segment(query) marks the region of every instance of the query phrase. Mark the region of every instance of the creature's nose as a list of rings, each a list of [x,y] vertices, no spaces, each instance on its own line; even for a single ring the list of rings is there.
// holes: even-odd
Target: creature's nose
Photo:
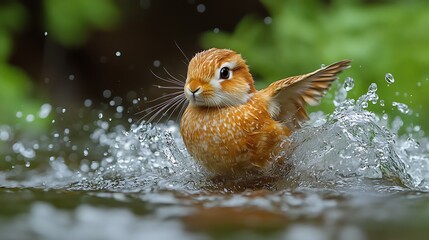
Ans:
[[[197,100],[198,97],[199,99],[199,96],[202,92],[203,91],[201,86],[187,86],[186,90],[186,94],[188,98],[192,98],[193,100]]]
[[[194,96],[201,88],[199,87],[197,88],[193,91],[190,87],[189,90]]]

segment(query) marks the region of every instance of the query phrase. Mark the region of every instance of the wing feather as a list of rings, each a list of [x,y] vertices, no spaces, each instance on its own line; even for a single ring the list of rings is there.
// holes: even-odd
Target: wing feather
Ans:
[[[272,118],[283,122],[291,129],[299,128],[301,123],[309,119],[305,108],[307,104],[313,106],[319,104],[321,99],[334,81],[337,79],[337,75],[345,69],[350,67],[351,60],[344,60],[322,68],[310,73],[302,75],[290,77],[275,82],[264,89],[260,91],[267,96],[270,104],[271,105],[275,106],[276,111],[270,112]]]

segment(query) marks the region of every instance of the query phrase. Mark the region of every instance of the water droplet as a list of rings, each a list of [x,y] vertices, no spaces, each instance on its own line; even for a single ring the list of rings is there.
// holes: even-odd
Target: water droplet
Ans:
[[[30,167],[31,163],[30,165],[30,162],[27,161],[25,164],[25,165],[27,168]]]
[[[395,80],[392,74],[390,73],[386,73],[385,75],[385,79],[388,84],[390,84],[394,83]]]
[[[44,36],[47,36],[48,34],[49,33],[45,31],[44,34]]]
[[[321,64],[321,68],[325,68],[327,66],[325,64]]]
[[[71,81],[75,79],[75,75],[72,74],[68,76],[68,79],[71,80]]]
[[[84,106],[86,107],[90,107],[92,104],[92,100],[90,99],[86,99],[84,102]]]
[[[388,114],[384,113],[382,117],[385,121],[386,120],[388,119]]]
[[[354,82],[353,78],[349,77],[347,77],[344,82],[344,88],[346,91],[350,91],[354,86]]]
[[[80,170],[83,172],[88,172],[90,169],[88,165],[87,164],[83,164],[80,166]]]
[[[206,8],[207,7],[203,4],[198,4],[197,6],[197,10],[200,14],[201,13],[205,12]]]
[[[379,98],[380,97],[376,94],[373,94],[369,100],[373,103],[371,104],[376,104]]]
[[[267,24],[271,24],[272,22],[272,18],[270,17],[265,17],[264,19],[264,23]]]
[[[16,111],[16,116],[17,118],[21,118],[23,115],[23,113],[19,111],[17,113]]]
[[[64,113],[66,112],[66,108],[62,108],[61,112]]]
[[[161,63],[159,60],[155,60],[153,63],[154,67],[160,67]]]
[[[32,114],[28,114],[26,117],[26,121],[29,122],[35,121],[34,120],[34,115]]]
[[[123,54],[119,51],[118,51],[114,54],[118,57],[119,57]]]
[[[417,82],[417,86],[419,87],[423,84],[421,82]]]
[[[95,161],[94,160],[91,164],[91,169],[94,170],[95,170],[99,167],[99,163]]]
[[[99,119],[102,119],[103,117],[103,113],[99,113],[98,116]]]
[[[409,108],[406,104],[397,102],[392,102],[392,106],[396,107],[394,106],[396,106],[398,110],[402,113],[407,114],[409,113]]]
[[[335,106],[340,106],[347,98],[347,92],[344,88],[340,88],[336,93],[334,99],[333,103],[334,103]]]
[[[112,93],[111,92],[109,89],[107,89],[103,91],[103,97],[108,98],[110,98]]]
[[[410,137],[408,137],[408,138],[405,143],[404,143],[402,147],[406,149],[414,148],[418,148],[419,144],[416,140]]]
[[[368,108],[368,102],[365,101],[361,103],[361,107],[365,109]]]
[[[375,83],[371,83],[371,84],[368,89],[369,94],[370,93],[373,93],[377,91],[377,84]]]
[[[86,148],[83,152],[84,157],[85,156],[88,156],[89,152]]]
[[[380,100],[380,106],[384,107],[385,105],[385,104],[384,100]]]
[[[55,133],[54,132],[53,137],[58,138],[59,137],[59,133]]]
[[[218,28],[214,28],[213,31],[215,34],[216,34],[220,32],[220,29]]]
[[[117,106],[116,110],[118,113],[122,113],[124,109],[123,106]]]
[[[5,141],[9,140],[11,134],[9,130],[5,128],[4,129],[0,128],[0,139],[1,141]]]
[[[47,117],[50,113],[52,109],[52,106],[50,104],[46,103],[42,105],[39,112],[39,117],[43,119]]]

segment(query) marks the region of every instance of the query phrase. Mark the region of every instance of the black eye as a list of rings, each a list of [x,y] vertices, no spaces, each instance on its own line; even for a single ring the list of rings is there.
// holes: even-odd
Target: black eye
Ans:
[[[229,79],[230,75],[230,69],[226,67],[224,67],[220,69],[220,79]]]

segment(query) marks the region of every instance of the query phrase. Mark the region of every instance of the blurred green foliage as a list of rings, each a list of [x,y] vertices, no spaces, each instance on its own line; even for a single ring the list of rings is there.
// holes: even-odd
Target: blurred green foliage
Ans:
[[[422,0],[398,1],[351,1],[333,0],[327,5],[326,1],[312,0],[297,1],[291,0],[261,0],[270,14],[270,18],[261,19],[251,15],[242,19],[233,33],[219,32],[207,32],[202,37],[202,45],[206,47],[231,48],[241,53],[249,65],[259,88],[267,85],[271,82],[285,77],[309,72],[319,68],[321,64],[327,64],[344,59],[353,59],[352,67],[340,76],[343,81],[347,75],[355,79],[355,88],[348,94],[353,98],[365,93],[371,82],[377,83],[379,97],[384,100],[387,107],[373,106],[375,111],[385,111],[399,116],[398,110],[391,105],[393,101],[402,102],[410,106],[414,113],[403,117],[410,118],[414,124],[424,125],[424,128],[429,129],[429,113],[425,112],[424,104],[429,102],[429,80],[429,2]],[[384,77],[389,71],[395,78],[395,83],[389,86]],[[321,108],[327,112],[333,109],[331,101],[324,100]]]
[[[10,57],[14,47],[13,42],[14,35],[22,31],[30,20],[29,16],[29,12],[21,2],[17,1],[7,1],[0,4],[0,120],[0,126],[5,124],[16,126],[26,131],[35,132],[41,132],[48,126],[49,118],[39,118],[38,113],[43,102],[49,102],[44,96],[40,96],[41,91],[35,89],[35,85],[31,82],[29,76],[21,69],[8,63]],[[116,25],[119,19],[119,12],[113,0],[45,0],[40,3],[44,5],[45,28],[50,38],[66,47],[77,46],[85,41],[88,36],[89,32],[95,29],[108,30]],[[27,121],[26,117],[30,115],[35,117],[33,121]],[[39,36],[44,36],[42,31]]]
[[[35,100],[31,95],[31,91],[34,86],[33,86],[28,77],[23,70],[9,64],[8,60],[13,49],[13,35],[22,30],[25,24],[27,13],[26,9],[20,4],[16,2],[9,2],[9,3],[1,5],[0,10],[0,94],[0,124],[13,124],[18,125],[25,123],[26,116],[29,114],[36,116],[41,104],[40,100]],[[36,130],[44,125],[45,120],[41,121],[36,121],[31,124],[35,124],[37,127],[30,128]],[[16,118],[17,112],[21,112],[22,117]]]
[[[119,11],[113,1],[109,0],[44,0],[45,18],[46,31],[59,42],[66,46],[74,46],[82,44],[86,39],[89,32],[94,29],[109,30],[114,26],[115,26],[119,19]]]

